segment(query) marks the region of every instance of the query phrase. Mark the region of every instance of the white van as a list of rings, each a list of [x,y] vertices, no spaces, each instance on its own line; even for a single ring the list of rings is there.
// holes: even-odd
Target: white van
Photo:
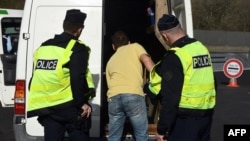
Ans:
[[[75,9],[79,9],[87,14],[87,16],[84,29],[80,39],[91,48],[91,50],[89,66],[94,78],[96,89],[96,97],[89,102],[93,105],[92,126],[90,133],[90,137],[101,137],[109,135],[106,129],[108,123],[107,110],[106,93],[107,87],[104,73],[106,63],[113,52],[110,41],[111,34],[116,30],[121,29],[126,31],[130,36],[132,42],[138,42],[142,44],[151,55],[155,62],[159,60],[165,51],[153,32],[147,32],[147,28],[150,27],[149,18],[147,14],[148,2],[144,0],[93,0],[26,0],[22,21],[19,42],[17,56],[17,64],[16,81],[14,117],[13,122],[16,141],[38,141],[43,140],[43,128],[37,121],[37,117],[31,118],[27,118],[26,114],[27,100],[29,97],[28,84],[32,74],[33,53],[41,44],[41,43],[50,38],[53,38],[55,34],[60,34],[63,30],[62,25],[66,10],[74,8]],[[185,8],[184,0],[179,0],[177,9],[172,9],[178,11],[177,16],[185,20]],[[153,121],[149,124],[156,125]],[[175,5],[174,0],[172,0],[172,4]]]
[[[16,69],[16,54],[18,42],[21,23],[21,19],[23,14],[23,10],[11,9],[6,9],[0,8],[0,38],[1,36],[0,43],[0,116],[0,140],[6,140],[14,138],[12,135],[13,133],[12,122],[14,102],[15,83]]]
[[[14,98],[15,83],[16,67],[16,55],[18,43],[20,29],[22,16],[23,14],[23,10],[9,9],[4,9],[0,8],[0,35],[1,37],[0,44],[0,94],[1,92],[0,98],[1,106],[4,107],[13,107],[14,102],[13,98]]]

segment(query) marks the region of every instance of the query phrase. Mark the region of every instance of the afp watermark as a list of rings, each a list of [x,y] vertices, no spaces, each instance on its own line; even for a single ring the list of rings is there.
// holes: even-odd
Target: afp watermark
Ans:
[[[242,141],[250,141],[250,124],[248,125],[224,125],[224,141],[229,141],[233,140]]]

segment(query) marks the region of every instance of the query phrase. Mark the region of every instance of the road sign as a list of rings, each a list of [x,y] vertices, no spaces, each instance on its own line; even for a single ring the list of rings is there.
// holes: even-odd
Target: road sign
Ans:
[[[225,75],[229,78],[237,78],[241,76],[243,72],[243,65],[241,61],[237,59],[233,58],[228,60],[224,63],[223,70]]]

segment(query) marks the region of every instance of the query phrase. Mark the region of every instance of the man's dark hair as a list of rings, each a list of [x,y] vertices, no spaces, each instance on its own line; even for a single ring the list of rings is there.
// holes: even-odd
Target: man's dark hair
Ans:
[[[112,39],[112,43],[115,47],[116,48],[117,48],[121,46],[126,45],[129,43],[129,39],[126,33],[120,30],[118,31],[116,31],[111,38]]]
[[[78,30],[77,29],[85,27],[84,26],[84,25],[77,23],[73,23],[66,21],[63,22],[63,27],[64,31],[68,31],[69,32],[74,33]]]

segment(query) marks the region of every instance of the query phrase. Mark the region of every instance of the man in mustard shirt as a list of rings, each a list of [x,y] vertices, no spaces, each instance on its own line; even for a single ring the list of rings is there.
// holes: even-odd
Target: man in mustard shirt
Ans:
[[[134,134],[137,141],[148,141],[148,126],[147,111],[145,101],[143,89],[143,64],[149,72],[154,64],[150,57],[144,48],[140,44],[136,43],[130,43],[128,36],[122,31],[117,31],[112,37],[112,47],[116,51],[112,56],[108,62],[106,68],[106,76],[108,88],[107,94],[108,100],[109,127],[109,134],[108,141],[117,141],[121,140],[123,129],[124,123],[127,117],[129,119],[133,128]]]

